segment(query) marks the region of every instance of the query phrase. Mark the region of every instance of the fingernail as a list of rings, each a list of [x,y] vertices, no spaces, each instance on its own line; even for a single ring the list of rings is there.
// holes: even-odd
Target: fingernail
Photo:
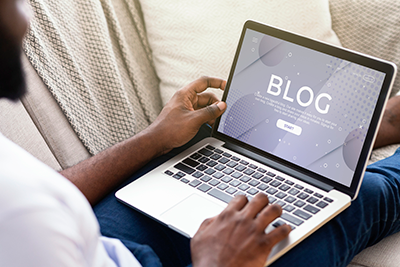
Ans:
[[[224,102],[221,101],[217,103],[217,105],[219,109],[220,111],[221,109],[221,111],[225,109],[226,106]]]

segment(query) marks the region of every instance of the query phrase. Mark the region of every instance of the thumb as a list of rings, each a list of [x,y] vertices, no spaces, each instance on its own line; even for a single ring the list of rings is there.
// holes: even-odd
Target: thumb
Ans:
[[[207,122],[212,121],[221,116],[226,109],[226,103],[221,101],[216,103],[194,111],[196,118],[197,121],[201,124],[203,124]]]

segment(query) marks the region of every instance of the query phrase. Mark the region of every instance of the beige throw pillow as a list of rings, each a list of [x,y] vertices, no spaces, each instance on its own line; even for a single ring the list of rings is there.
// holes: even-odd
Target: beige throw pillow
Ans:
[[[341,45],[331,26],[331,20],[328,0],[271,0],[267,1],[263,0],[236,1],[228,0],[142,0],[141,3],[149,41],[153,54],[156,71],[160,79],[160,92],[164,104],[169,100],[176,90],[203,75],[219,77],[227,80],[242,26],[246,20],[250,19],[282,28],[331,43]],[[221,92],[216,91],[220,97]]]

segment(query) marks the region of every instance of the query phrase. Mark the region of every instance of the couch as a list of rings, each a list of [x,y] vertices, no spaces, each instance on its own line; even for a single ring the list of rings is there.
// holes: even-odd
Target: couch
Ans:
[[[88,1],[65,14],[51,1],[31,1],[30,3],[35,14],[24,44],[23,65],[26,74],[28,93],[20,101],[14,102],[0,99],[0,132],[55,170],[60,170],[70,167],[121,140],[140,131],[152,122],[177,86],[195,77],[204,71],[192,71],[191,75],[176,73],[184,78],[178,81],[169,79],[175,71],[169,68],[164,56],[184,50],[165,47],[157,47],[157,33],[149,20],[149,2],[116,0]],[[327,20],[343,46],[395,62],[400,61],[400,47],[395,40],[400,35],[397,15],[400,8],[400,1],[330,0],[329,7],[330,15]],[[400,234],[396,234],[359,253],[349,266],[397,266],[400,261]],[[375,161],[392,154],[398,144],[375,151],[370,161]],[[225,66],[220,66],[216,69],[209,69],[203,74],[212,75],[216,72],[226,78],[226,72],[218,73]],[[97,62],[106,62],[109,69],[102,73],[103,65]],[[97,30],[96,19],[103,23],[102,30]],[[211,59],[214,55],[207,48],[205,54]],[[392,96],[398,91],[400,85],[396,82]],[[104,47],[100,48],[96,46],[96,40],[100,40]],[[194,62],[182,63],[185,70]],[[102,13],[100,20],[91,10]],[[82,27],[82,20],[86,21],[91,27]],[[95,59],[88,63],[87,55]],[[82,36],[76,38],[76,29]],[[179,60],[171,64],[180,65]],[[129,125],[122,129],[120,124]],[[184,19],[190,21],[190,16]],[[198,50],[202,47],[194,47]],[[100,81],[106,81],[103,85]]]

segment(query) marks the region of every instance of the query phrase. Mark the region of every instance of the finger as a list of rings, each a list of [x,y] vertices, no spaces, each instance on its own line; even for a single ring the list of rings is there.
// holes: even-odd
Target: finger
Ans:
[[[217,78],[209,77],[204,76],[196,80],[190,84],[184,89],[189,90],[193,90],[197,93],[200,93],[210,87],[215,88],[219,88],[223,90],[224,90],[226,83],[226,81],[222,79]]]
[[[205,107],[194,111],[191,115],[197,124],[200,125],[210,121],[214,120],[220,116],[222,115],[226,108],[226,103],[221,101],[214,104]]]
[[[198,98],[195,109],[197,109],[205,107],[209,105],[211,105],[220,101],[220,100],[214,93],[208,92],[204,92],[200,94],[198,94]]]
[[[265,236],[265,240],[264,244],[270,249],[279,242],[286,238],[289,234],[291,231],[291,227],[288,225],[281,225],[266,235]]]
[[[229,202],[227,206],[221,213],[228,213],[234,211],[239,211],[243,209],[243,207],[245,207],[248,202],[248,200],[246,196],[242,195],[237,195],[239,196],[236,196]]]
[[[262,193],[259,193],[252,199],[243,211],[244,214],[250,218],[255,218],[260,211],[261,211],[268,205],[269,201],[267,195]]]
[[[258,215],[256,221],[260,229],[265,229],[272,221],[281,216],[282,212],[282,207],[276,204],[272,204],[274,205],[270,205],[262,210]]]
[[[205,219],[201,224],[198,230],[198,232],[203,230],[209,226],[216,218],[217,217],[210,217],[212,218]]]

